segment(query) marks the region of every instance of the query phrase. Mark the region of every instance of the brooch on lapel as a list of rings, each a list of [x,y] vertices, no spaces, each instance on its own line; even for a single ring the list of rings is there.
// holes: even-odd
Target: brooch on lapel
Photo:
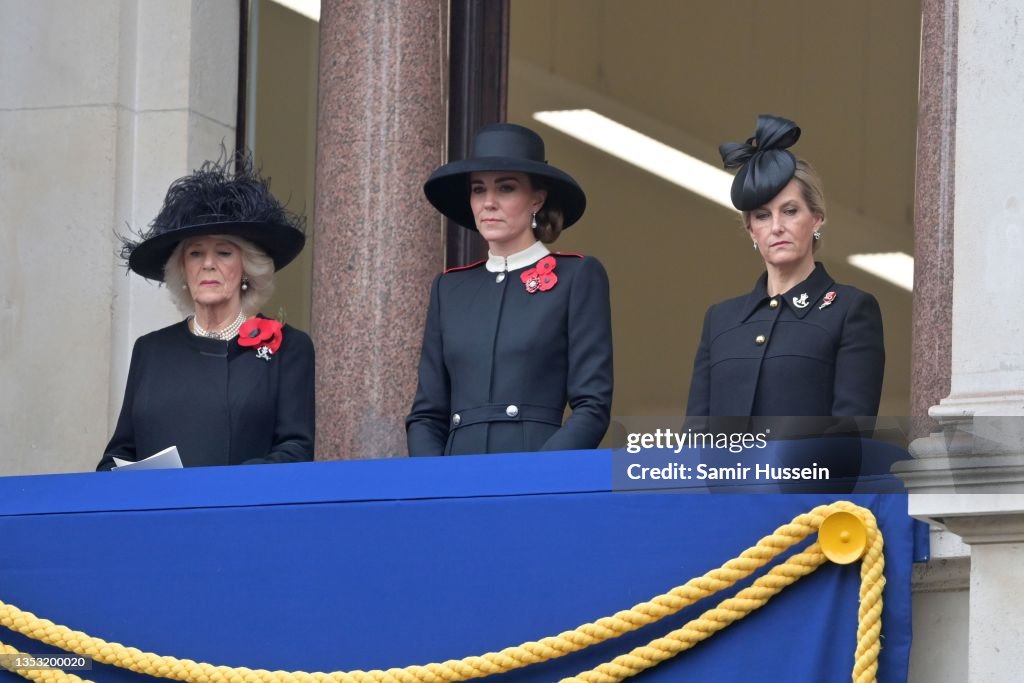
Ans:
[[[243,347],[256,347],[256,354],[258,358],[269,362],[272,356],[281,346],[283,335],[282,331],[283,325],[279,321],[261,318],[253,318],[243,323],[239,330],[238,344]]]
[[[521,280],[524,284],[527,292],[532,294],[538,291],[547,291],[554,287],[558,280],[557,276],[554,271],[557,262],[553,256],[549,255],[539,261],[536,266],[525,271],[521,275]]]
[[[798,297],[794,296],[792,299],[794,306],[801,309],[805,308],[810,305],[807,293],[803,293]]]
[[[829,291],[824,297],[822,304],[818,308],[818,310],[821,310],[830,305],[831,305],[836,298],[838,294],[834,291]]]

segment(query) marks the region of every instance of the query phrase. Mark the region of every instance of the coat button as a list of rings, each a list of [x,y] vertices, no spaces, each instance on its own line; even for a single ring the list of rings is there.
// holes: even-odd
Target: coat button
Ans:
[[[763,345],[766,341],[766,337],[762,334],[763,335],[757,335],[755,338],[755,344],[759,345]]]
[[[507,416],[513,418],[517,417],[519,414],[519,408],[514,404],[508,406],[505,411]]]
[[[774,309],[778,308],[779,304],[779,300],[772,298],[769,303],[769,308]]]
[[[461,422],[461,416],[458,414],[454,414],[452,418],[452,422],[454,426],[458,426]]]

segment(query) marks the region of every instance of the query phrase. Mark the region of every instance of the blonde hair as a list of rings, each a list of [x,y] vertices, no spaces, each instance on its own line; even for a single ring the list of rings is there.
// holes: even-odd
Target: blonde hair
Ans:
[[[274,291],[274,276],[275,270],[273,260],[259,247],[250,241],[234,235],[203,235],[198,237],[227,241],[238,247],[241,253],[243,274],[248,279],[248,288],[240,292],[242,309],[246,315],[255,315],[271,297]],[[176,306],[183,315],[192,315],[195,311],[195,303],[187,286],[182,255],[185,247],[194,237],[180,241],[165,264],[164,271],[164,281]]]
[[[826,223],[826,205],[822,180],[810,163],[803,159],[798,158],[793,178],[800,188],[802,197],[811,212],[821,219],[821,227]],[[754,211],[742,211],[742,221],[745,228],[750,231],[750,217]],[[812,249],[815,253],[820,245],[820,240],[814,240]]]

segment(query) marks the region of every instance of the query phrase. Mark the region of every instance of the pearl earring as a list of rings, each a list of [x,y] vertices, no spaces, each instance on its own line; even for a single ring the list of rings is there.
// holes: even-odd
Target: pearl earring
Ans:
[[[531,229],[533,230],[537,230],[538,226],[537,220],[536,217],[536,213],[532,213],[531,216]]]
[[[758,251],[758,246],[756,242],[755,241],[752,245],[754,251]]]
[[[244,291],[248,290],[249,286],[249,280],[247,276],[243,276],[241,282],[241,290]]]

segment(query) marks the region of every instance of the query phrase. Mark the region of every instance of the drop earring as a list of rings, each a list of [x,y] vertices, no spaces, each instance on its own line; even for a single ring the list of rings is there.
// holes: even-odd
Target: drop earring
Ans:
[[[756,242],[753,242],[752,245],[754,251],[758,251],[758,246]]]
[[[243,276],[241,282],[241,290],[244,291],[248,290],[249,286],[249,280],[247,276]]]
[[[535,231],[538,227],[538,225],[536,217],[536,213],[532,213],[531,216],[531,229]]]

